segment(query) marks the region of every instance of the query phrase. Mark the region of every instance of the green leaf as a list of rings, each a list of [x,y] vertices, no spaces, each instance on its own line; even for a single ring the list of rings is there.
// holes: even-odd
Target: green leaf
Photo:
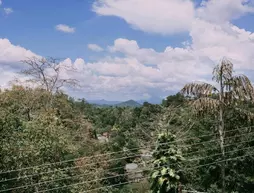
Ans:
[[[161,171],[161,175],[163,175],[167,174],[167,170],[168,172],[167,168],[163,168]]]
[[[152,178],[154,179],[158,177],[159,173],[160,172],[156,171],[152,174]]]
[[[176,176],[175,175],[175,171],[171,169],[170,168],[169,175],[172,177]]]
[[[161,176],[158,180],[159,185],[162,186],[165,180],[166,179],[162,177]]]

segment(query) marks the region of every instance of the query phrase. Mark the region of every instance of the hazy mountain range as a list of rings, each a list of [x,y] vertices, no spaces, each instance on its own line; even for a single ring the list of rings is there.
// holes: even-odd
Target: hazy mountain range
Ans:
[[[89,100],[87,101],[91,104],[102,106],[134,106],[132,107],[141,106],[144,102],[148,102],[154,104],[160,104],[162,102],[162,98],[157,97],[153,97],[148,100],[142,100],[134,101],[136,100],[120,101],[110,101],[102,99],[100,100]]]

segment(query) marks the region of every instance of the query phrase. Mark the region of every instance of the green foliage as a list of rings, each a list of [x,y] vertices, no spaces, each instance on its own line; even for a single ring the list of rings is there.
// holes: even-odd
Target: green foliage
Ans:
[[[49,92],[41,87],[32,89],[20,86],[15,86],[0,92],[0,135],[1,141],[0,156],[0,191],[21,186],[25,187],[8,192],[33,192],[68,186],[62,189],[55,189],[50,192],[83,192],[94,188],[99,190],[93,192],[137,192],[146,193],[150,183],[152,192],[179,192],[180,185],[184,185],[186,189],[195,190],[203,192],[221,192],[221,161],[223,160],[218,142],[216,104],[212,102],[218,99],[218,93],[213,93],[212,87],[204,83],[203,87],[192,87],[189,92],[200,91],[196,97],[187,98],[179,94],[168,96],[161,105],[156,105],[146,102],[141,106],[133,107],[119,106],[105,107],[98,107],[88,104],[85,99],[76,100],[60,91]],[[228,96],[223,115],[225,125],[225,158],[236,158],[225,163],[225,179],[227,192],[235,192],[248,193],[253,191],[254,177],[254,149],[253,134],[254,136],[253,119],[254,106],[251,101],[243,102]],[[132,184],[125,169],[126,163],[137,163],[145,178]],[[211,102],[210,106],[205,105],[206,114],[195,114],[192,107],[187,105],[188,102],[201,96],[205,88],[205,96],[211,98],[211,101],[199,100],[195,107],[206,102]],[[141,155],[142,151],[147,152],[153,152],[153,161],[144,159]],[[108,142],[101,142],[97,136],[108,135]],[[90,156],[85,159],[65,162],[60,162],[84,156]],[[233,79],[235,83],[243,82],[248,80],[237,77]],[[250,85],[246,84],[246,88],[250,89]],[[152,168],[150,175],[146,175]],[[97,182],[88,182],[97,179]],[[122,182],[126,185],[118,185]],[[33,168],[21,170],[28,167]]]
[[[181,152],[177,147],[175,140],[175,136],[169,133],[167,134],[160,134],[158,138],[157,145],[157,146],[153,154],[154,159],[153,164],[153,169],[151,175],[151,179],[152,183],[151,188],[152,192],[157,193],[170,193],[177,192],[179,187],[179,183],[181,182],[182,173],[181,170],[181,166],[182,162],[184,159]]]

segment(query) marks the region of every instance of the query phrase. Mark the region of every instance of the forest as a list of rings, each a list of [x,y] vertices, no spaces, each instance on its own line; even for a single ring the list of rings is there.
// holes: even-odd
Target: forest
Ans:
[[[76,99],[64,92],[65,88],[79,86],[76,80],[62,78],[61,73],[62,66],[60,62],[52,58],[33,58],[22,61],[26,68],[20,72],[26,79],[12,82],[11,87],[0,90],[0,134],[1,140],[0,157],[0,192],[22,193],[59,192],[73,193],[78,192],[109,193],[182,193],[186,192],[227,193],[254,193],[254,90],[251,82],[247,76],[234,73],[233,64],[224,57],[211,73],[213,84],[202,82],[195,82],[184,85],[176,94],[170,95],[159,104],[152,104],[145,102],[140,106],[133,107],[127,106],[108,106],[102,107],[90,104],[84,99]]]

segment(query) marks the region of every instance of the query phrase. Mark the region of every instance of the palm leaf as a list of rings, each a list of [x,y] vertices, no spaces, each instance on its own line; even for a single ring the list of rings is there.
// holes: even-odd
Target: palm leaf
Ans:
[[[228,60],[229,59],[223,58],[220,64],[219,64],[214,68],[213,73],[213,80],[214,80],[218,83],[220,82],[221,78],[225,81],[230,80],[232,78],[233,70],[233,64]]]
[[[218,112],[220,103],[220,101],[216,99],[205,97],[201,97],[203,98],[199,98],[191,102],[191,106],[192,106],[194,111],[200,114],[207,113],[213,113]]]
[[[240,75],[232,77],[231,81],[232,93],[233,97],[240,100],[245,101],[253,101],[254,97],[254,89],[251,83],[251,82],[247,76],[243,75]]]
[[[186,84],[182,90],[181,89],[181,94],[184,94],[189,96],[200,97],[205,97],[212,96],[212,94],[218,93],[218,89],[214,86],[210,84],[201,82],[200,83],[198,82],[199,83],[194,83]]]

